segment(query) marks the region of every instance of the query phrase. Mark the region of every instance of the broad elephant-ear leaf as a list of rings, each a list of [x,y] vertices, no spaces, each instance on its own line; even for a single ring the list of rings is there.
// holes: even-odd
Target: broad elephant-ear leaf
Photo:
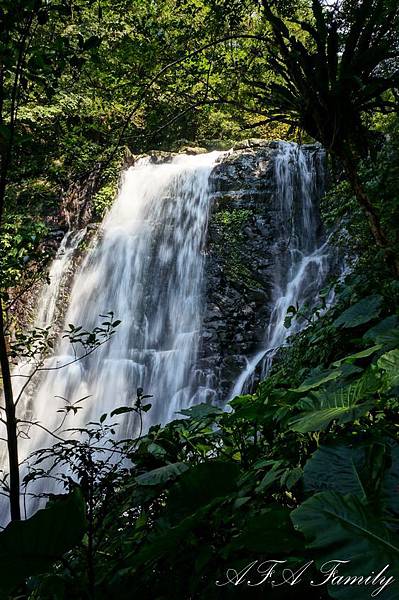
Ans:
[[[314,410],[304,414],[298,418],[291,421],[290,429],[299,433],[305,433],[313,431],[324,431],[332,421],[336,421],[341,424],[357,420],[362,416],[366,415],[371,409],[373,405],[370,401],[357,406],[352,406],[348,407],[344,406],[340,407],[331,406],[331,407]]]
[[[300,386],[290,390],[295,392],[302,393],[319,387],[328,382],[336,379],[342,375],[341,369],[335,369],[333,370],[328,370],[313,372],[302,382]]]
[[[349,493],[358,497],[361,501],[366,501],[367,497],[365,488],[362,479],[362,474],[366,461],[365,449],[346,446],[321,446],[311,457],[307,462],[304,469],[304,484],[306,492],[333,490],[345,494]]]
[[[377,362],[377,366],[383,371],[383,380],[384,386],[386,390],[390,390],[399,386],[399,349],[394,349],[383,355],[379,358]]]
[[[296,408],[302,411],[290,421],[289,426],[291,430],[301,433],[313,431],[322,431],[334,420],[341,424],[356,420],[370,411],[374,404],[370,397],[373,393],[378,382],[374,378],[373,374],[369,372],[354,382],[337,389],[324,389],[313,392],[307,397],[303,398],[296,404]]]
[[[52,564],[80,542],[86,530],[85,503],[80,490],[76,490],[70,494],[57,499],[27,520],[10,523],[0,535],[0,590],[2,598],[7,597],[10,592],[28,577],[47,571]]]
[[[374,512],[383,515],[399,515],[399,445],[389,440],[377,442],[359,446],[345,445],[320,446],[307,462],[304,468],[304,486],[306,492],[311,493],[331,490],[344,494],[351,494],[358,497],[361,501],[373,507]]]
[[[382,484],[382,502],[387,506],[389,510],[399,516],[399,445],[391,445],[390,452],[390,459],[391,463]]]
[[[187,470],[173,486],[170,491],[167,504],[167,511],[171,521],[175,523],[181,519],[193,513],[218,498],[230,495],[236,488],[240,470],[238,465],[232,462],[216,461],[211,461],[196,465]]]
[[[156,486],[161,484],[165,484],[170,481],[175,479],[189,468],[185,463],[178,462],[176,463],[171,463],[144,473],[136,477],[135,480],[139,485],[144,486]]]
[[[340,565],[338,570],[340,575],[370,575],[373,571],[377,573],[389,564],[386,575],[394,576],[394,581],[384,589],[382,597],[386,600],[397,600],[399,593],[399,585],[395,575],[399,568],[399,537],[391,531],[357,498],[351,495],[345,496],[333,491],[315,494],[291,513],[291,518],[296,529],[305,535],[308,549],[315,550],[315,560],[318,567],[332,560],[349,561],[346,565]],[[353,585],[351,586],[329,586],[328,590],[331,597],[341,600],[365,600],[365,586]],[[326,579],[324,575],[320,580]]]
[[[239,548],[248,552],[257,552],[261,553],[265,556],[285,554],[289,554],[295,552],[300,552],[304,550],[304,538],[294,530],[290,517],[290,512],[288,508],[277,506],[271,506],[248,518],[241,528],[241,532],[234,538],[231,548]]]
[[[381,295],[375,294],[364,298],[350,307],[341,314],[334,322],[334,327],[352,328],[366,323],[377,317],[380,312],[383,299]]]
[[[371,347],[340,359],[334,362],[332,366],[339,367],[343,363],[347,364],[351,364],[355,362],[359,359],[366,358],[372,355],[382,348],[382,344],[378,344]]]
[[[387,317],[365,332],[363,339],[374,342],[376,344],[383,344],[387,350],[392,349],[399,346],[399,319],[395,314]]]
[[[224,413],[219,407],[210,404],[204,403],[200,403],[202,404],[195,405],[187,409],[182,409],[177,413],[192,418],[199,418],[206,417],[212,415],[216,415]]]
[[[192,535],[193,529],[197,528],[209,518],[208,515],[213,509],[215,503],[211,502],[193,514],[181,520],[174,526],[168,523],[166,526],[162,519],[156,523],[151,535],[145,543],[140,548],[138,552],[136,548],[126,556],[126,562],[130,567],[137,568],[147,563],[149,565],[160,559],[173,563],[175,554],[181,552],[182,547]]]

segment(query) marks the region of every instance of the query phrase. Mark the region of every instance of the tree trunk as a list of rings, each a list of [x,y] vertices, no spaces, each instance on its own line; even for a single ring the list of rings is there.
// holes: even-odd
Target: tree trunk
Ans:
[[[383,250],[386,262],[396,276],[399,277],[399,258],[393,250],[389,240],[382,227],[379,215],[370,200],[362,182],[358,174],[358,170],[356,164],[350,151],[344,151],[341,156],[346,174],[350,183],[356,198],[363,210],[368,220],[371,232],[378,247]]]
[[[10,512],[12,521],[21,520],[20,501],[20,482],[18,452],[17,425],[16,414],[11,380],[10,367],[8,358],[6,341],[4,333],[4,323],[3,308],[0,301],[0,355],[1,371],[3,383],[3,391],[5,406],[7,437],[8,456],[9,462]]]

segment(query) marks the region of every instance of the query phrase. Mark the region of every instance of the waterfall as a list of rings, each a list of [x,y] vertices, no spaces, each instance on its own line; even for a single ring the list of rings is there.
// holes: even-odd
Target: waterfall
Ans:
[[[90,331],[100,322],[99,316],[111,311],[120,324],[113,337],[89,356],[73,363],[75,350],[67,338],[60,341],[55,356],[47,359],[45,367],[52,369],[44,372],[31,401],[33,417],[53,432],[60,420],[57,410],[66,403],[86,397],[78,417],[64,426],[81,426],[120,406],[132,406],[138,387],[153,396],[152,409],[145,417],[145,428],[154,423],[165,423],[176,417],[176,411],[198,401],[195,365],[202,318],[204,248],[207,226],[210,196],[208,182],[210,173],[219,153],[215,152],[195,156],[179,155],[168,163],[154,164],[148,159],[141,159],[124,173],[118,197],[103,222],[99,233],[74,280],[65,320],[65,328],[72,324]],[[122,418],[122,435],[133,435],[137,432],[131,414]],[[46,443],[44,438],[39,442],[35,434],[34,448]]]
[[[280,142],[274,164],[275,186],[275,201],[280,217],[281,234],[275,242],[277,258],[274,271],[272,311],[265,330],[264,341],[258,352],[248,360],[246,367],[235,383],[230,394],[231,398],[250,391],[253,387],[256,378],[263,379],[269,372],[273,358],[276,352],[299,327],[298,322],[294,320],[289,328],[284,326],[285,317],[290,306],[302,306],[305,302],[313,304],[330,271],[330,262],[331,252],[327,243],[320,234],[318,203],[322,190],[319,180],[320,170],[323,176],[324,172],[320,159],[321,150],[312,153],[304,150],[294,143]]]
[[[48,275],[48,285],[44,285],[38,297],[35,321],[35,328],[41,328],[51,327],[58,317],[60,313],[59,307],[60,295],[63,283],[72,267],[74,257],[80,243],[84,239],[87,230],[85,228],[76,232],[69,231],[64,235],[55,257],[51,264]],[[17,365],[13,367],[12,372],[14,400],[19,401],[19,396],[22,394],[25,382],[32,372],[34,365],[30,359],[20,359]],[[21,396],[21,400],[24,406],[23,412],[25,418],[33,416],[29,406],[29,399],[30,393]],[[6,449],[0,447],[0,467],[3,465],[6,457]]]
[[[87,229],[85,228],[75,232],[69,231],[64,235],[59,248],[50,268],[48,276],[50,283],[43,289],[38,302],[38,311],[35,321],[37,327],[44,328],[53,324],[57,314],[57,304],[63,280],[67,274],[72,262],[75,253],[80,243],[86,235]]]
[[[60,290],[77,248],[85,234],[85,230],[66,234],[50,271],[51,285],[45,288],[38,303],[37,326],[47,327],[65,312],[64,329],[73,324],[91,332],[101,321],[100,316],[112,311],[114,320],[122,321],[111,339],[85,358],[75,361],[77,348],[64,338],[59,339],[53,356],[46,358],[42,372],[30,383],[30,391],[24,394],[18,407],[20,418],[39,422],[50,431],[56,430],[62,419],[57,410],[82,398],[77,416],[70,413],[62,428],[81,427],[120,406],[132,406],[138,387],[151,396],[152,409],[144,415],[144,430],[155,424],[171,421],[179,410],[209,399],[212,386],[197,367],[206,301],[205,284],[206,237],[212,194],[210,176],[216,163],[223,160],[223,153],[214,152],[194,156],[177,155],[169,162],[155,162],[149,158],[142,158],[123,173],[118,196],[102,224],[74,278],[66,311],[60,311]],[[275,352],[300,326],[296,321],[287,329],[284,324],[288,306],[314,302],[331,269],[331,252],[322,232],[318,208],[324,177],[321,149],[305,150],[293,143],[280,142],[272,157],[274,173],[272,209],[278,219],[278,233],[271,249],[274,260],[270,316],[265,323],[263,341],[257,353],[247,359],[247,365],[232,387],[230,398],[251,390],[257,380],[267,375]],[[51,445],[51,436],[32,426],[29,436],[20,439],[20,456],[25,459],[33,450]],[[129,413],[120,416],[120,436],[136,436],[140,426]],[[23,365],[20,374],[25,377],[32,365]],[[6,463],[5,453],[0,459],[0,466]],[[216,398],[223,404],[228,398]],[[15,386],[19,394],[21,383]]]

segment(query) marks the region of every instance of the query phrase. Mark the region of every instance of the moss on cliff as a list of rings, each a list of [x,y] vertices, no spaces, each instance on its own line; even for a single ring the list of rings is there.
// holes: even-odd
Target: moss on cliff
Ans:
[[[243,231],[246,224],[249,223],[253,215],[252,209],[235,208],[228,210],[220,210],[215,213],[213,217],[213,223],[217,234],[213,243],[213,251],[220,256],[224,271],[225,276],[235,285],[243,285],[249,288],[255,288],[259,285],[251,270],[245,263],[246,258],[245,253],[245,236]]]

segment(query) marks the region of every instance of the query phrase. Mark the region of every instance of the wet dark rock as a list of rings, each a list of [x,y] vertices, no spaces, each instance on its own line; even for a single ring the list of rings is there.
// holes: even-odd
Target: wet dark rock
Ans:
[[[60,229],[58,229],[56,230],[50,231],[48,234],[48,238],[53,239],[58,239],[56,240],[62,239],[65,234],[65,231]]]
[[[247,364],[247,358],[256,353],[262,345],[272,306],[273,281],[277,265],[284,265],[284,258],[287,250],[285,242],[277,243],[281,236],[281,208],[277,199],[274,160],[279,148],[279,143],[253,139],[240,142],[220,158],[211,174],[212,196],[212,206],[208,230],[205,271],[206,286],[204,319],[199,356],[199,368],[206,372],[214,372],[218,383],[216,398],[227,400],[236,379]],[[304,148],[315,155],[320,147],[316,145],[309,145]]]

